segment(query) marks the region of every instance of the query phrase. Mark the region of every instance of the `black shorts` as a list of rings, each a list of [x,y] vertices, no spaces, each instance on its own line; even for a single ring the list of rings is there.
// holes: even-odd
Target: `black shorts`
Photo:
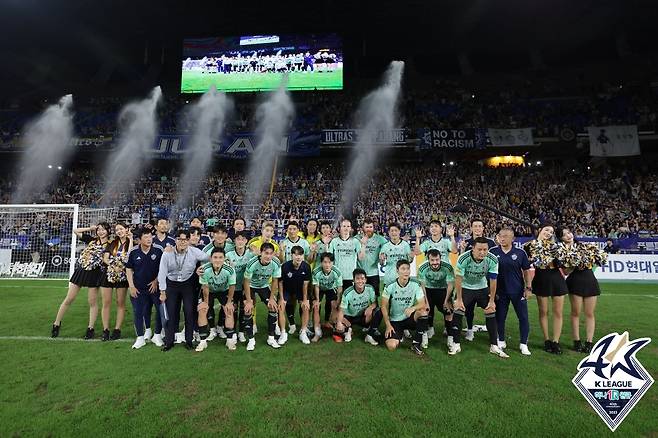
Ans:
[[[488,308],[489,298],[489,288],[483,288],[475,290],[471,289],[462,289],[462,301],[465,308],[468,308],[469,306],[474,304],[483,309]],[[460,311],[456,311],[455,313],[464,314]]]
[[[215,299],[219,301],[220,305],[225,306],[228,302],[228,291],[221,291],[223,292],[219,292],[213,293],[214,292],[209,293],[209,307],[213,307],[214,305]],[[203,297],[199,297],[199,303],[203,301]]]
[[[129,287],[128,280],[124,281],[113,283],[107,280],[107,276],[103,275],[101,279],[100,287],[107,288],[123,288],[127,289]]]
[[[373,276],[367,276],[366,279],[366,284],[367,284],[371,285],[374,289],[375,290],[375,294],[378,298],[379,295],[380,279],[379,275],[375,275]]]
[[[426,288],[427,296],[429,302],[427,303],[430,311],[434,308],[438,309],[442,314],[447,316],[453,312],[444,309],[443,305],[445,301],[447,292],[447,288]]]
[[[567,277],[566,281],[568,288],[570,294],[583,297],[588,297],[597,296],[601,294],[599,283],[591,269],[586,269],[582,270],[575,270]]]
[[[299,302],[303,301],[303,291],[301,290],[295,291],[294,295],[293,293],[292,293],[288,290],[284,290],[283,293],[283,297],[284,301],[288,302],[292,300],[293,301],[299,301]]]
[[[566,282],[559,269],[535,269],[535,274],[532,283],[533,293],[538,296],[544,297],[557,296],[562,296],[567,294],[569,289]]]
[[[105,274],[101,268],[97,268],[90,270],[86,270],[81,267],[77,267],[74,272],[70,279],[70,283],[74,284],[80,287],[96,288],[100,286],[103,278],[105,278]]]
[[[366,322],[365,314],[363,314],[359,316],[352,316],[344,315],[344,318],[349,322],[351,326],[357,325],[363,327],[368,327],[369,325],[370,324]]]
[[[319,298],[321,302],[325,296],[328,302],[337,300],[338,299],[337,290],[335,289],[332,289],[328,290],[320,290],[319,297]]]
[[[270,287],[266,287],[264,288],[251,288],[251,294],[252,300],[255,300],[256,296],[260,297],[261,301],[265,304],[267,305],[271,292],[271,291]]]
[[[391,321],[391,325],[393,326],[394,331],[390,335],[386,337],[386,340],[393,339],[402,340],[404,335],[404,330],[415,330],[416,326],[416,322],[414,319],[413,315],[401,321]]]

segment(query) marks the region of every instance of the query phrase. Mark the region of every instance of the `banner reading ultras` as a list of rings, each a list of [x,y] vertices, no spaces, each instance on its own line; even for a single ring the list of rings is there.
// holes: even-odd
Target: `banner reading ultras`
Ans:
[[[455,129],[442,129],[424,128],[417,131],[420,142],[420,147],[425,149],[438,148],[462,149],[485,148],[487,140],[486,130],[477,128]]]
[[[183,56],[181,64],[181,93],[202,93],[214,86],[219,90],[230,92],[243,92],[264,91],[277,89],[286,74],[288,79],[287,86],[288,90],[341,90],[343,86],[343,51],[341,38],[336,34],[308,34],[304,35],[261,35],[191,39],[185,39],[183,43]]]

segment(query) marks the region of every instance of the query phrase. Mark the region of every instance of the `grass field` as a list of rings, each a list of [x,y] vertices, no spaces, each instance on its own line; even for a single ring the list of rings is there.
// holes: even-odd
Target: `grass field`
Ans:
[[[603,436],[612,434],[571,383],[582,355],[568,351],[561,358],[542,352],[534,299],[531,303],[531,357],[523,357],[513,348],[507,361],[489,355],[486,334],[478,334],[473,344],[463,340],[461,354],[448,358],[441,335],[431,339],[426,359],[413,356],[406,348],[393,352],[365,345],[359,336],[350,344],[336,344],[324,337],[319,344],[304,346],[294,337],[278,352],[265,345],[264,307],[259,307],[259,330],[256,352],[246,352],[242,343],[236,352],[229,352],[222,344],[213,341],[204,353],[190,352],[179,346],[164,354],[151,344],[136,352],[130,349],[131,342],[70,341],[41,339],[21,340],[11,336],[48,337],[57,306],[65,294],[66,283],[55,281],[1,281],[0,286],[0,354],[5,370],[1,377],[0,436],[201,436],[224,433],[234,436],[392,436]],[[598,310],[597,339],[608,332],[628,330],[632,339],[647,336],[655,339],[637,355],[651,375],[658,378],[658,284],[605,283]],[[658,436],[658,388],[653,386],[618,429],[617,436]],[[80,338],[85,330],[87,314],[86,292],[82,292],[64,319],[60,337]],[[508,319],[508,346],[518,345],[518,328],[513,311]],[[563,346],[571,345],[570,328],[566,317]],[[124,326],[125,334],[132,334],[130,317]]]
[[[251,73],[211,74],[194,71],[183,71],[181,81],[181,93],[202,93],[206,91],[213,85],[219,90],[232,92],[241,91],[256,91],[277,89],[284,75],[277,73],[269,73],[259,74]],[[312,90],[316,89],[333,90],[343,89],[343,72],[341,68],[331,72],[314,73],[298,72],[292,72],[288,74],[288,90]]]

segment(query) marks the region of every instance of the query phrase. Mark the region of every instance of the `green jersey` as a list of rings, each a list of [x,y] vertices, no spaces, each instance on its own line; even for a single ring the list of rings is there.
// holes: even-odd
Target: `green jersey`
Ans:
[[[226,254],[226,259],[229,264],[235,269],[236,273],[236,291],[243,291],[244,275],[246,267],[249,261],[254,258],[254,254],[248,249],[246,249],[241,257],[237,252],[237,250],[234,250]]]
[[[216,246],[219,248],[223,248],[226,255],[230,252],[235,250],[235,246],[230,240],[226,240],[223,246]],[[212,241],[212,242],[205,246],[202,251],[210,255],[212,254],[212,250],[216,247],[214,241]]]
[[[429,261],[424,261],[418,269],[418,274],[417,278],[420,283],[425,285],[426,288],[437,289],[446,289],[448,284],[454,282],[454,273],[453,268],[448,262],[441,261],[439,268],[435,271],[431,266]]]
[[[229,287],[236,285],[236,272],[231,266],[225,263],[216,273],[212,266],[206,267],[203,274],[199,279],[199,284],[208,286],[210,293],[219,293],[228,291]]]
[[[365,270],[367,276],[379,276],[379,257],[382,247],[388,240],[384,237],[376,233],[371,237],[369,238],[365,246],[365,258],[358,261],[359,267]],[[360,241],[363,237],[362,233],[356,237]]]
[[[343,278],[340,272],[334,265],[329,273],[325,273],[321,266],[318,266],[313,272],[313,278],[312,282],[314,286],[319,286],[320,290],[328,290],[335,289],[342,286]]]
[[[424,299],[424,294],[420,285],[417,281],[410,279],[405,287],[399,285],[399,280],[394,281],[386,286],[382,294],[382,298],[387,298],[389,301],[389,319],[392,321],[402,321],[408,318],[404,313],[404,310],[417,304],[422,299]]]
[[[343,294],[340,306],[346,316],[355,317],[360,316],[364,313],[365,309],[374,303],[377,303],[374,288],[370,285],[366,283],[364,290],[360,293],[352,286],[347,289]]]
[[[411,260],[412,252],[411,248],[408,242],[401,240],[396,244],[389,241],[382,246],[381,253],[386,255],[386,263],[384,266],[384,283],[387,284],[394,282],[397,278],[397,270],[396,265],[399,260]]]
[[[324,243],[321,238],[314,243],[317,245],[316,251],[316,255],[315,266],[316,268],[320,266],[321,260],[321,254],[327,252],[332,252],[329,250],[329,246],[331,242],[331,241],[328,243]]]
[[[292,255],[291,251],[294,246],[299,246],[303,248],[304,252],[304,261],[308,257],[311,251],[310,246],[307,240],[297,236],[297,241],[293,241],[287,236],[281,243],[280,241],[280,246],[284,248],[284,261],[288,261],[292,260]]]
[[[421,252],[426,255],[428,251],[432,249],[436,249],[440,252],[442,260],[448,260],[449,254],[452,249],[452,241],[448,238],[442,238],[438,241],[434,241],[431,237],[422,242],[419,247]]]
[[[498,275],[498,262],[494,254],[488,253],[482,261],[478,262],[472,257],[472,251],[470,250],[462,254],[458,259],[455,274],[463,278],[462,283],[462,288],[474,290],[488,288],[487,277],[491,274]]]
[[[251,259],[247,265],[244,274],[244,278],[248,280],[251,288],[265,288],[270,286],[270,280],[281,278],[281,265],[278,259],[274,256],[268,264],[262,264],[260,255]]]
[[[353,280],[353,272],[357,266],[358,254],[361,250],[361,243],[355,238],[351,237],[345,240],[344,240],[340,236],[333,238],[329,246],[329,252],[333,253],[335,258],[335,266],[340,272],[344,280]]]

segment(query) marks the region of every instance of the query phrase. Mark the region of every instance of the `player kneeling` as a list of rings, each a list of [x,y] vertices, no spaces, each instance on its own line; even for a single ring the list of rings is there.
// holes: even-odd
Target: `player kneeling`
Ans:
[[[344,336],[345,343],[352,341],[352,326],[358,325],[367,329],[367,334],[365,338],[365,342],[371,345],[378,345],[378,342],[374,339],[374,335],[382,319],[382,313],[377,305],[377,301],[374,289],[371,285],[367,284],[366,272],[362,269],[357,268],[353,271],[354,285],[346,289],[343,294],[341,302],[337,312],[336,323],[336,331]]]
[[[399,345],[403,337],[404,330],[415,330],[412,342],[411,351],[417,355],[422,356],[424,352],[421,347],[422,338],[428,328],[428,311],[424,293],[419,283],[410,279],[410,263],[405,259],[397,261],[396,268],[398,276],[397,280],[387,285],[383,290],[381,303],[383,319],[386,327],[385,336],[385,344],[389,351],[395,350]]]
[[[237,343],[237,337],[234,330],[235,325],[234,320],[234,315],[235,305],[234,301],[236,278],[235,270],[229,265],[225,263],[225,253],[223,248],[213,248],[211,256],[211,265],[204,268],[203,273],[200,277],[199,281],[202,287],[202,297],[198,306],[198,326],[201,340],[195,351],[200,352],[207,348],[207,339],[209,334],[208,319],[208,314],[210,306],[214,306],[215,299],[218,299],[226,315],[225,326],[227,338],[226,345],[229,350],[235,350]]]

